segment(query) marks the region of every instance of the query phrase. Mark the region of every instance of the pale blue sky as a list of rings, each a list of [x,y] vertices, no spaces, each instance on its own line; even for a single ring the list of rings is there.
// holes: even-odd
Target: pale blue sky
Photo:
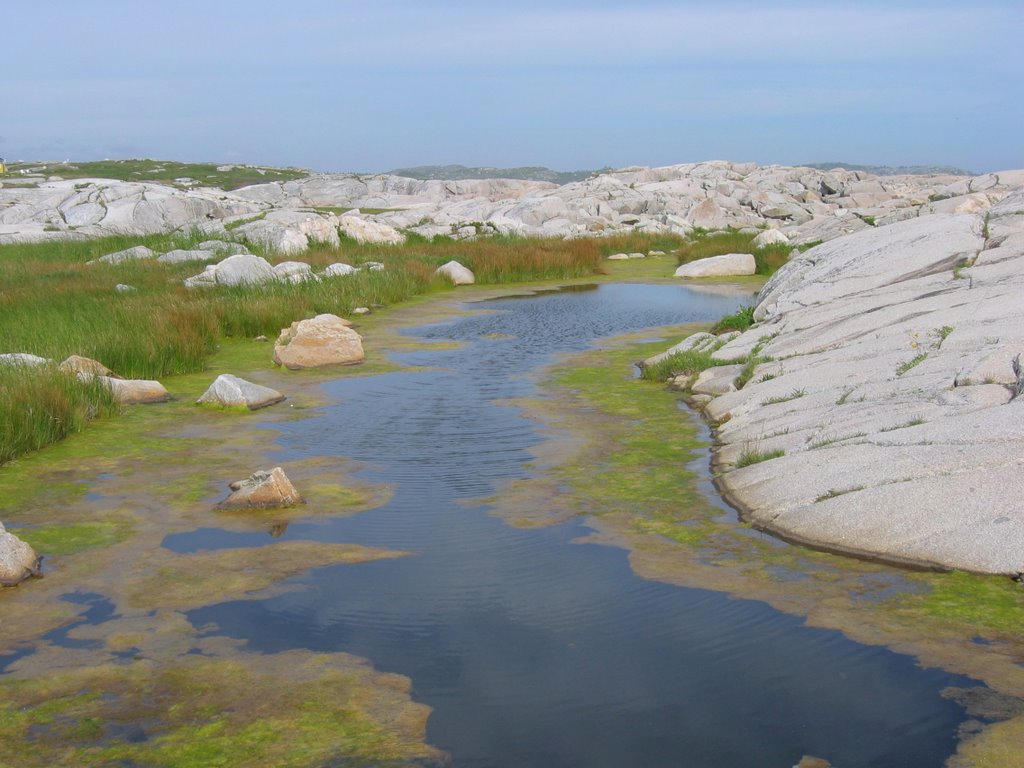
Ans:
[[[0,154],[10,159],[93,159],[131,157],[289,165],[325,170],[379,170],[417,164],[540,165],[563,169],[665,164],[711,159],[791,164],[822,161],[891,164],[952,164],[976,171],[1024,167],[1024,12],[1021,0],[906,2],[631,2],[524,0],[503,4],[449,0],[269,1],[5,0],[1,6],[3,89],[0,93]]]

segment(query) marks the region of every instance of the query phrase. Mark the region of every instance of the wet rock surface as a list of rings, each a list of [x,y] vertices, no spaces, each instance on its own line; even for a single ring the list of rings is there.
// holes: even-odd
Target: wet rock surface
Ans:
[[[40,558],[31,547],[19,538],[6,530],[0,522],[0,586],[14,586],[39,572]]]
[[[243,508],[266,508],[292,506],[303,503],[303,499],[287,477],[281,467],[276,467],[270,470],[261,470],[254,473],[247,479],[230,483],[232,493],[217,506],[222,509]]]
[[[206,391],[198,398],[197,403],[227,407],[242,407],[254,410],[275,404],[284,400],[285,396],[276,390],[256,384],[230,374],[219,375]]]

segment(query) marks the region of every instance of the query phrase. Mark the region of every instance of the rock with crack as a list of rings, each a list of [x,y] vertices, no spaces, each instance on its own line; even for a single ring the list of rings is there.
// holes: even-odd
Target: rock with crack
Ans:
[[[338,365],[360,364],[365,358],[360,335],[353,330],[350,322],[332,314],[322,314],[313,318],[295,322],[288,328],[282,330],[275,344],[273,356],[273,362],[293,370]]]
[[[297,505],[305,502],[287,477],[281,467],[276,467],[270,470],[261,470],[254,473],[247,479],[230,483],[231,494],[217,505],[221,509],[266,508]]]
[[[456,260],[451,260],[437,269],[434,274],[447,279],[454,285],[470,285],[475,283],[475,277],[473,272]]]
[[[230,374],[219,375],[206,391],[196,402],[202,404],[233,408],[246,408],[254,410],[275,404],[284,400],[285,396],[274,389],[256,384]]]
[[[6,530],[0,522],[0,586],[14,586],[28,578],[39,573],[40,563],[40,558],[30,546],[19,538]]]

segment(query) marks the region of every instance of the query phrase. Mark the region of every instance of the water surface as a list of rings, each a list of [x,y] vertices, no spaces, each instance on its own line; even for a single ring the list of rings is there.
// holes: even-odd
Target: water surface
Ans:
[[[289,526],[283,537],[353,542],[411,552],[408,558],[319,569],[294,582],[298,590],[269,600],[229,602],[192,611],[188,618],[205,632],[245,639],[251,649],[269,653],[294,648],[348,652],[368,658],[378,669],[410,676],[414,698],[435,708],[428,725],[428,741],[449,753],[454,766],[793,766],[803,754],[822,755],[838,766],[939,766],[953,751],[962,708],[938,695],[941,688],[974,682],[936,669],[920,669],[911,658],[853,642],[835,631],[812,628],[762,603],[640,579],[632,573],[624,550],[574,541],[590,532],[582,519],[542,529],[516,530],[495,517],[478,500],[511,479],[529,478],[529,448],[542,440],[532,423],[506,402],[511,398],[540,396],[532,374],[561,354],[585,349],[602,337],[668,324],[711,320],[733,311],[743,299],[702,294],[677,286],[604,285],[598,288],[481,303],[487,313],[415,330],[418,337],[465,342],[461,348],[403,355],[401,361],[431,367],[332,382],[326,388],[330,403],[309,419],[285,424],[279,440],[281,461],[333,453],[366,462],[365,478],[392,485],[395,494],[384,507],[351,518]],[[205,529],[167,537],[164,546],[179,551],[264,544],[266,536]]]

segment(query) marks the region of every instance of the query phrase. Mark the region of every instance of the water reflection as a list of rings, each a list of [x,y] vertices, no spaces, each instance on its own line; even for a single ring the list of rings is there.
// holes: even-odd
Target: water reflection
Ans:
[[[292,648],[352,652],[413,680],[415,698],[434,707],[427,736],[459,766],[791,766],[804,754],[821,754],[840,766],[936,766],[952,752],[962,708],[938,695],[942,687],[972,682],[937,670],[920,670],[911,658],[851,642],[837,632],[811,628],[762,604],[704,590],[680,588],[636,578],[622,550],[572,542],[589,531],[580,520],[538,530],[514,530],[469,501],[493,492],[507,478],[528,478],[529,448],[540,440],[531,424],[503,402],[510,398],[539,395],[529,374],[560,353],[583,349],[599,337],[660,325],[716,318],[735,309],[743,297],[700,294],[675,286],[603,286],[595,290],[545,294],[528,301],[504,299],[483,305],[493,312],[419,329],[417,335],[466,342],[460,349],[407,354],[404,359],[432,368],[338,381],[328,386],[333,403],[313,418],[285,426],[279,456],[282,461],[327,453],[363,460],[368,480],[390,482],[395,496],[381,509],[326,524],[291,523],[280,537],[351,542],[410,551],[412,557],[318,570],[297,581],[298,590],[270,600],[227,603],[190,612],[193,625],[247,640],[250,648],[270,653]],[[255,534],[197,531],[164,542],[175,550],[250,545]]]

